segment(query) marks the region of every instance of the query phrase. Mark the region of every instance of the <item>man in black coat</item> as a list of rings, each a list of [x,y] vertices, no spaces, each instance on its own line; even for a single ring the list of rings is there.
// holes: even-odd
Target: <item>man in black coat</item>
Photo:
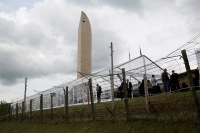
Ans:
[[[118,89],[120,93],[120,97],[122,101],[123,100],[124,94],[124,88],[123,90],[124,83],[122,81],[121,84]]]
[[[167,69],[164,69],[164,71],[161,76],[164,87],[164,92],[169,92],[169,79],[167,71]]]
[[[176,74],[174,70],[172,70],[172,76],[171,74],[170,79],[171,91],[178,91],[176,90],[180,89],[179,82],[179,75],[177,73]]]
[[[132,83],[128,81],[130,80],[127,79],[126,87],[127,87],[128,94],[128,98],[132,98],[132,89],[133,91],[132,87]]]
[[[140,96],[144,96],[144,80],[143,78],[142,82],[139,87],[139,92]]]

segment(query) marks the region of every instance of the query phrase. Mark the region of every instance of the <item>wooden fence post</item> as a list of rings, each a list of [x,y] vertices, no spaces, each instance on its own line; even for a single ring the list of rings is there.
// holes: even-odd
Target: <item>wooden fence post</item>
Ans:
[[[129,121],[130,117],[129,116],[129,107],[127,95],[127,91],[126,82],[125,70],[126,69],[122,68],[123,82],[124,96],[125,101],[126,115],[126,121]]]
[[[16,121],[18,121],[18,103],[16,103]]]
[[[11,112],[12,114],[11,109],[12,109],[11,106],[10,104],[9,109],[9,124],[11,120]]]
[[[32,121],[32,98],[30,101],[30,111],[29,120]]]
[[[91,101],[91,107],[92,111],[93,121],[95,121],[95,117],[94,104],[93,94],[92,83],[92,79],[90,77],[89,82],[90,95]]]
[[[192,90],[193,95],[196,107],[197,113],[198,121],[200,121],[200,106],[198,98],[195,87],[194,88],[193,78],[191,74],[190,67],[187,56],[186,50],[182,50],[181,52],[182,54],[186,69],[189,82],[190,82],[190,86]]]
[[[24,100],[22,103],[22,116],[20,117],[21,119],[19,120],[23,121],[24,119],[24,111],[25,113],[24,108]]]
[[[69,120],[68,111],[68,87],[67,85],[65,92],[64,90],[65,100],[65,110],[66,122],[70,121]]]
[[[41,94],[40,99],[40,121],[42,124],[43,120],[43,94]]]
[[[52,92],[50,96],[51,98],[51,118],[53,121],[53,96]]]

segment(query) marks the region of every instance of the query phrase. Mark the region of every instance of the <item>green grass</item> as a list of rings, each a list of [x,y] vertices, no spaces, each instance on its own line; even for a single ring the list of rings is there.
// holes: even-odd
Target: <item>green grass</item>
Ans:
[[[38,123],[6,123],[0,124],[0,132],[3,133],[154,133],[152,132],[159,133],[198,133],[200,130],[200,126],[197,126],[193,124],[185,123],[172,122],[166,123],[167,122],[147,121],[136,121],[132,122],[118,121],[98,121],[94,122],[82,122],[62,123],[48,123],[44,124]]]
[[[133,119],[147,119],[145,118],[153,119],[168,120],[173,121],[182,120],[188,121],[193,121],[196,116],[195,104],[193,98],[192,93],[193,92],[189,91],[187,92],[163,94],[148,97],[149,101],[153,107],[149,106],[150,112],[147,112],[146,108],[145,99],[144,97],[137,98],[129,100],[129,104],[130,118]],[[78,121],[88,121],[92,120],[92,115],[90,105],[78,105],[76,106],[69,106],[69,119],[71,122]],[[106,107],[110,109],[112,112],[112,102],[108,102],[104,103],[97,103],[93,106],[95,107],[95,112],[96,120],[113,120],[114,117],[111,118],[111,114],[109,112],[106,108]],[[125,120],[126,118],[124,102],[125,101],[121,100],[115,102],[115,110],[114,112],[115,116],[115,120]],[[61,108],[57,108],[53,109],[54,115],[54,122],[60,122],[64,121],[62,114],[64,115],[64,109],[63,107]],[[44,110],[43,113],[44,122],[53,122],[51,121],[50,120],[50,110]],[[40,111],[34,111],[33,114],[33,121],[38,122],[39,122],[39,120],[36,116],[40,117]],[[200,98],[200,91],[198,91],[198,95]],[[84,118],[79,114],[79,113],[83,114]],[[28,114],[27,116],[27,122],[28,120]]]
[[[146,112],[145,98],[143,97],[129,100],[130,119],[129,123],[125,121],[126,117],[125,110],[124,101],[116,101],[115,116],[111,118],[111,115],[106,108],[107,106],[111,111],[112,107],[112,102],[102,103],[95,104],[95,109],[96,121],[92,122],[91,110],[89,110],[88,105],[69,106],[69,116],[70,122],[66,123],[62,119],[60,112],[64,114],[64,108],[58,108],[54,109],[54,119],[52,122],[45,114],[50,114],[50,110],[44,110],[44,123],[38,123],[40,122],[38,118],[34,117],[33,121],[30,123],[28,119],[21,123],[12,121],[11,123],[6,122],[0,124],[0,133],[38,133],[60,133],[64,132],[81,133],[115,133],[119,132],[121,133],[125,132],[142,133],[152,132],[165,133],[189,133],[187,132],[193,133],[200,132],[200,126],[195,126],[197,116],[193,97],[191,91],[187,92],[163,94],[152,96],[148,98],[154,108],[157,112],[157,115],[154,111],[150,106],[150,112]],[[82,113],[85,118],[80,118],[82,117],[76,112]],[[32,112],[40,116],[39,111]],[[200,91],[197,91],[198,96],[200,97]]]

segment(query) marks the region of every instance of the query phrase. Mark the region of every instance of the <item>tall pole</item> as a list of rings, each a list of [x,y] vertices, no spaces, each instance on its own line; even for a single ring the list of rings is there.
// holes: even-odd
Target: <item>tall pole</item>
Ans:
[[[25,85],[24,98],[23,110],[23,114],[22,112],[23,116],[25,114],[26,106],[26,96],[27,84],[27,76],[25,79]]]
[[[198,98],[195,87],[194,88],[193,78],[191,74],[190,67],[187,56],[186,50],[182,50],[181,52],[182,54],[186,69],[188,78],[190,83],[190,87],[192,88],[192,91],[196,107],[197,113],[198,121],[200,121],[200,106]]]
[[[111,47],[110,45],[111,51],[111,87],[112,101],[112,109],[114,109],[114,84],[113,71],[113,51],[114,53],[113,49],[113,45],[111,41]]]
[[[149,112],[148,101],[148,93],[147,88],[148,90],[147,85],[146,69],[145,58],[143,55],[143,59],[144,71],[144,84],[145,94],[146,108],[147,112]]]

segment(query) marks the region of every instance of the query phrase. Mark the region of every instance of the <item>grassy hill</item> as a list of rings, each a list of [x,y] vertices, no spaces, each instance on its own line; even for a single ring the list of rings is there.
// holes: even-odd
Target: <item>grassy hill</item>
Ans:
[[[193,98],[191,91],[163,94],[147,97],[152,106],[149,105],[149,112],[146,111],[145,97],[136,98],[129,100],[130,122],[126,121],[126,116],[124,102],[120,100],[115,102],[115,109],[114,113],[115,117],[114,118],[108,110],[109,108],[112,112],[112,102],[100,103],[95,104],[95,111],[96,121],[92,121],[91,111],[89,110],[89,106],[87,105],[69,106],[69,121],[67,124],[63,119],[61,114],[64,113],[64,108],[60,108],[54,109],[54,118],[55,119],[51,120],[48,114],[51,110],[44,110],[44,120],[42,124],[40,121],[35,115],[39,115],[39,111],[33,112],[34,116],[32,121],[29,121],[28,114],[24,121],[15,121],[14,118],[10,124],[8,121],[0,124],[0,133],[61,133],[65,132],[74,133],[116,133],[121,132],[145,133],[149,132],[168,133],[196,133],[200,132],[200,127],[197,123],[196,119],[197,115]],[[200,91],[197,91],[198,96],[200,97]]]
[[[200,126],[195,125],[190,123],[170,122],[149,121],[135,121],[131,122],[119,121],[98,121],[94,122],[82,122],[62,123],[11,123],[4,123],[0,124],[0,133],[155,133],[199,133],[200,131]]]

